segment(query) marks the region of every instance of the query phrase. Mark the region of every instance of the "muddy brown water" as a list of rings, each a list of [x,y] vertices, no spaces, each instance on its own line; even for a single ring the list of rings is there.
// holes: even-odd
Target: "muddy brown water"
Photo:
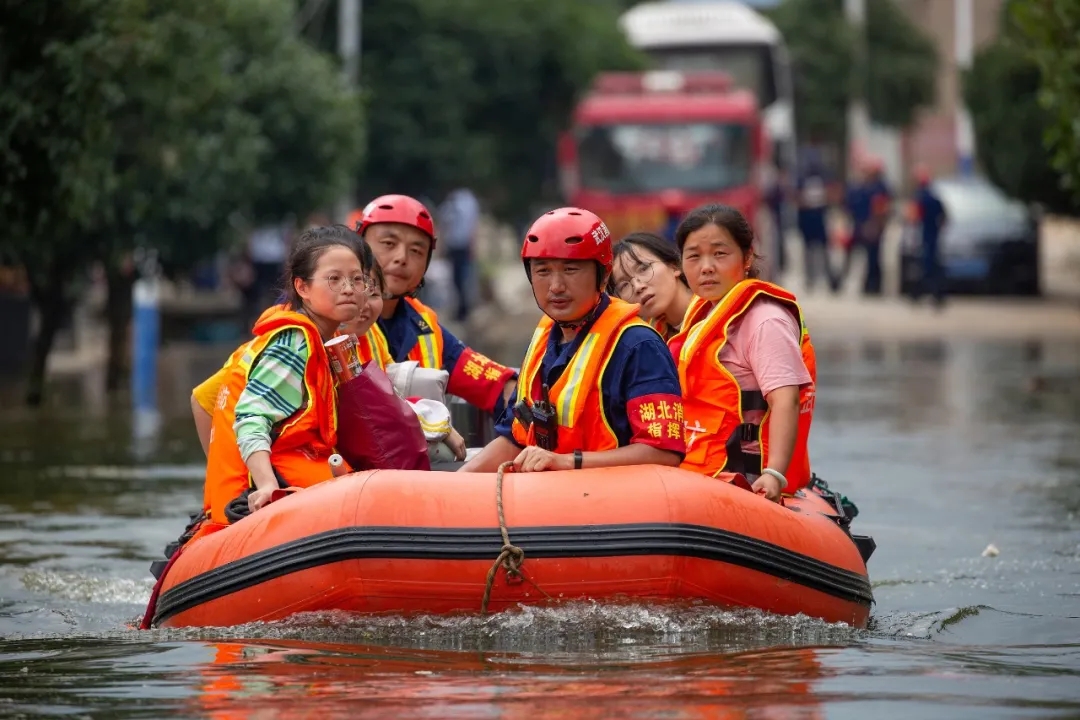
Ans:
[[[140,439],[124,406],[104,404],[91,382],[75,377],[55,383],[50,408],[32,413],[6,401],[0,417],[0,717],[161,718],[435,717],[532,718],[910,718],[1080,717],[1080,341],[1037,343],[954,341],[903,343],[819,342],[820,379],[811,450],[820,473],[859,504],[856,530],[874,535],[879,548],[869,564],[877,601],[869,630],[745,611],[584,604],[510,612],[487,618],[350,618],[326,616],[226,629],[140,632],[129,628],[143,610],[152,585],[146,567],[176,535],[201,494],[200,455],[183,393],[220,359],[181,364],[163,379],[163,420],[157,436]],[[513,347],[493,354],[512,362],[524,348]],[[991,543],[1000,551],[996,558],[982,555]]]

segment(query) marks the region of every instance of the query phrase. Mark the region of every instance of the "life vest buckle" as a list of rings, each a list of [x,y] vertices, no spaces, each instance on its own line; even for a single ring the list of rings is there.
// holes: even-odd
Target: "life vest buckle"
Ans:
[[[760,426],[752,423],[744,423],[739,426],[738,430],[740,434],[740,437],[743,442],[758,442],[760,435]]]

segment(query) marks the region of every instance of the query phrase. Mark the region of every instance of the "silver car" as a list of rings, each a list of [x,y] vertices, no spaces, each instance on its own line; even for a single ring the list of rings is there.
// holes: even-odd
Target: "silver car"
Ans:
[[[947,221],[939,241],[939,257],[948,293],[1036,295],[1040,294],[1038,215],[1023,203],[1007,196],[995,186],[981,178],[942,178],[931,182],[931,189],[945,207]],[[901,293],[911,295],[918,289],[922,274],[921,232],[919,226],[906,227],[901,247],[900,268]]]

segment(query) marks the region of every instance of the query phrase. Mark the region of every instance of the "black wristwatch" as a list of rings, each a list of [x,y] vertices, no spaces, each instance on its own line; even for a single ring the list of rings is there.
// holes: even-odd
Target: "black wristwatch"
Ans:
[[[582,469],[583,457],[583,452],[579,449],[574,451],[573,455],[574,457],[574,469]]]

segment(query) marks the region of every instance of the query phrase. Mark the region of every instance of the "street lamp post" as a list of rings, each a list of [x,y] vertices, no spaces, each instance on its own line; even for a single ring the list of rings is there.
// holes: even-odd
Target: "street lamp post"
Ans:
[[[348,87],[355,88],[359,87],[362,34],[362,0],[338,0],[338,47],[342,62],[343,73]],[[339,199],[335,213],[338,221],[344,222],[355,203],[353,184],[350,180],[349,186],[343,196]]]
[[[844,0],[845,16],[855,32],[855,65],[858,81],[854,93],[850,100],[847,113],[848,137],[848,162],[850,168],[860,155],[866,152],[870,131],[870,122],[865,98],[867,57],[865,35],[866,9],[865,0]]]
[[[962,75],[971,68],[973,52],[973,0],[954,0],[954,10],[955,14],[954,27],[955,58],[957,70],[956,95],[957,119],[956,123],[957,167],[958,173],[963,176],[968,176],[974,173],[974,139],[971,118],[962,93]]]

